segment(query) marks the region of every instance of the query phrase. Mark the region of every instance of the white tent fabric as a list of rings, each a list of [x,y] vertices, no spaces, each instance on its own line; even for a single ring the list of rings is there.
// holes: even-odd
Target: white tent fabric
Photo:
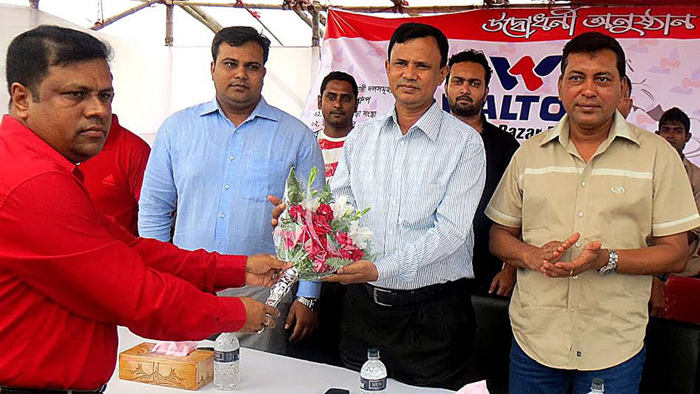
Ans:
[[[203,42],[202,46],[188,47],[171,47],[112,37],[104,34],[91,32],[111,45],[114,51],[114,58],[111,63],[116,94],[112,109],[120,118],[120,123],[151,143],[158,128],[165,118],[176,111],[213,98],[214,90],[210,74],[211,56],[209,42]],[[299,116],[318,66],[318,48],[271,47],[263,93],[267,101],[295,116]],[[41,24],[53,24],[89,31],[47,13],[25,6],[0,5],[0,61],[2,65],[0,100],[0,113],[6,113],[9,100],[4,70],[6,50],[11,40],[18,34]]]

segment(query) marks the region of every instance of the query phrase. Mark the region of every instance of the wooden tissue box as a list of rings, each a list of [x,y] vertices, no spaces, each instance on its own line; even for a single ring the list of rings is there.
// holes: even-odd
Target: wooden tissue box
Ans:
[[[197,390],[213,380],[213,365],[214,355],[213,351],[201,350],[195,350],[187,356],[181,357],[154,355],[151,350],[156,344],[144,342],[119,354],[119,375],[120,379],[190,390]]]

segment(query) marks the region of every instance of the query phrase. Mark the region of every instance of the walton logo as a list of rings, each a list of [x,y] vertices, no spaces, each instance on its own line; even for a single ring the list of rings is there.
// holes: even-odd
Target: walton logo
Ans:
[[[520,75],[529,91],[535,91],[541,87],[544,83],[542,78],[552,73],[561,61],[562,55],[554,55],[543,58],[537,66],[531,56],[525,56],[520,59],[511,67],[507,58],[501,57],[491,57],[491,62],[500,81],[504,89],[508,91],[512,90],[518,83],[516,76]]]

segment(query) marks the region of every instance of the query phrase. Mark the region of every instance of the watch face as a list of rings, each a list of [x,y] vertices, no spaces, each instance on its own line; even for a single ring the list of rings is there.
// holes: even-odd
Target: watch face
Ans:
[[[601,274],[605,276],[606,276],[615,272],[615,268],[610,266],[606,266],[601,270]]]

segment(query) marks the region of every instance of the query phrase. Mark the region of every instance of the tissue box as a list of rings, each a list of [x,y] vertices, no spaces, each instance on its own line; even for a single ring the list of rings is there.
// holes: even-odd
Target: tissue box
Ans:
[[[197,350],[184,357],[164,356],[156,355],[150,352],[156,344],[144,342],[119,354],[119,375],[120,379],[177,388],[192,390],[197,390],[213,380],[213,351]]]

